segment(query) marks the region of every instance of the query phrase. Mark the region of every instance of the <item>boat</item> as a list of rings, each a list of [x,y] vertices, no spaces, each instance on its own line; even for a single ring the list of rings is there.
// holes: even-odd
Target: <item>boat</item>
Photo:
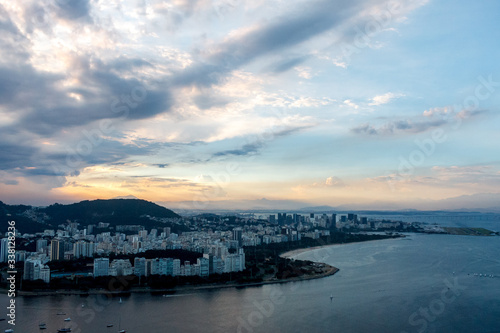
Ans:
[[[332,302],[334,297],[333,294],[330,295],[330,299]]]
[[[108,329],[109,327],[113,327],[113,324],[107,324]]]
[[[81,306],[83,309],[85,306],[85,304],[82,303]]]
[[[71,321],[71,318],[69,317],[67,318],[65,318],[64,321]]]
[[[58,332],[60,333],[71,332],[71,328],[60,328],[62,329],[58,329]]]
[[[122,304],[122,298],[120,296],[119,303]]]
[[[12,329],[8,329],[3,332],[7,333],[12,333],[15,331]]]
[[[118,333],[126,333],[126,331],[127,330],[121,329],[121,313],[120,311],[119,322],[119,329]],[[122,299],[120,297],[120,303],[122,303]]]
[[[39,329],[46,329],[46,324],[44,323],[40,323],[39,325]]]
[[[0,321],[5,321],[7,319],[3,318],[0,318]]]

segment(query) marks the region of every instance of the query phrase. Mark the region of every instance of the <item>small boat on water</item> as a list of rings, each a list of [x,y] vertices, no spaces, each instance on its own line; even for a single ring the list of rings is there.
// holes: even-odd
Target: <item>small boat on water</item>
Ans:
[[[46,324],[44,323],[40,323],[39,325],[39,329],[46,329]]]
[[[65,318],[64,321],[71,321],[71,318],[69,317],[67,318]]]
[[[7,319],[3,318],[0,318],[0,321],[5,321]]]
[[[121,328],[121,314],[120,312],[119,321],[119,329],[118,333],[126,333],[126,330],[122,329]],[[122,302],[122,298],[120,297],[119,303],[121,304]]]
[[[12,329],[8,329],[3,332],[7,333],[12,333],[15,331]]]
[[[62,328],[57,330],[59,331],[57,332],[62,333],[71,332],[71,328]]]
[[[113,324],[107,324],[108,329],[109,327],[113,327]]]

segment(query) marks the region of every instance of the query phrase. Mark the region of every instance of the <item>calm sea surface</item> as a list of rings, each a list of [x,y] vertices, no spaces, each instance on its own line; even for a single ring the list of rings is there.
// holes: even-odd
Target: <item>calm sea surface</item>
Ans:
[[[333,276],[309,281],[238,289],[232,288],[174,295],[170,297],[154,296],[147,294],[133,294],[124,298],[121,304],[117,298],[111,299],[101,296],[86,296],[17,297],[17,324],[14,331],[24,333],[39,332],[38,323],[47,323],[47,332],[56,332],[58,328],[72,326],[72,332],[117,332],[119,325],[129,333],[142,332],[500,332],[500,237],[484,237],[412,234],[406,239],[388,240],[328,247],[300,254],[295,258],[322,261],[340,268],[340,272]],[[1,294],[0,300],[3,310],[0,317],[5,318],[8,297]],[[10,327],[5,320],[0,325],[1,332]],[[65,317],[71,317],[71,322],[63,322]],[[110,323],[115,324],[111,329],[105,326]],[[56,315],[62,311],[67,315]]]

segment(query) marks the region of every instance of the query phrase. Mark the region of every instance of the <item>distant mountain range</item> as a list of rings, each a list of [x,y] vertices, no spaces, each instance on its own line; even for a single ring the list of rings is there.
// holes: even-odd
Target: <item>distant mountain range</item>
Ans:
[[[328,205],[315,206],[303,201],[285,200],[272,200],[264,198],[255,200],[230,200],[195,202],[191,201],[173,202],[158,202],[158,204],[175,209],[181,213],[193,211],[219,212],[240,211],[281,211],[310,213],[333,211],[358,211],[362,210],[383,211],[434,211],[438,210],[459,211],[496,212],[500,212],[500,194],[496,193],[481,193],[479,194],[467,195],[438,200],[420,200],[396,202],[375,200],[368,203]]]
[[[169,218],[180,218],[180,216],[171,210],[148,201],[137,199],[111,199],[109,200],[102,200],[84,201],[77,203],[65,205],[59,204],[54,204],[47,207],[37,207],[22,205],[7,205],[0,201],[0,231],[5,232],[7,225],[6,221],[13,220],[16,222],[16,227],[23,233],[31,233],[40,232],[46,229],[52,229],[63,223],[72,222],[78,222],[82,226],[86,226],[92,224],[98,224],[99,222],[110,223],[110,226],[123,225],[143,225],[149,228],[154,227],[162,227],[167,226],[162,219]]]
[[[84,226],[101,222],[110,223],[110,226],[123,225],[142,225],[147,228],[171,226],[173,232],[188,230],[183,223],[175,224],[164,224],[166,218],[181,218],[178,214],[164,207],[171,207],[181,214],[218,213],[230,214],[234,212],[246,213],[251,212],[267,212],[271,213],[282,212],[296,212],[301,214],[331,212],[377,212],[403,212],[408,213],[422,211],[446,211],[463,212],[467,211],[500,213],[500,194],[491,194],[487,193],[452,198],[441,200],[422,200],[413,202],[412,209],[408,209],[408,205],[377,201],[369,204],[358,204],[331,206],[312,206],[304,202],[289,200],[270,200],[265,198],[257,200],[193,202],[158,202],[158,204],[130,196],[106,200],[83,201],[78,203],[64,205],[56,203],[47,207],[38,207],[23,205],[9,205],[0,201],[0,232],[5,232],[7,228],[7,221],[12,220],[16,221],[16,227],[23,233],[31,233],[40,232],[46,229],[55,229],[59,225],[70,221],[79,223]]]

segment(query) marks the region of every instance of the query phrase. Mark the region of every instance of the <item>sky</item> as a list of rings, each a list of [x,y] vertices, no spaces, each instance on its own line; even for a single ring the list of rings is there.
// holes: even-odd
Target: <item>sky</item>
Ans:
[[[499,1],[386,0],[135,0],[131,1],[95,0],[0,0],[0,200],[6,203],[42,205],[131,196],[182,209],[249,208],[265,204],[275,208],[328,205],[371,209],[448,209],[500,207],[500,138],[498,110],[500,103],[500,32],[497,15],[500,11]]]

